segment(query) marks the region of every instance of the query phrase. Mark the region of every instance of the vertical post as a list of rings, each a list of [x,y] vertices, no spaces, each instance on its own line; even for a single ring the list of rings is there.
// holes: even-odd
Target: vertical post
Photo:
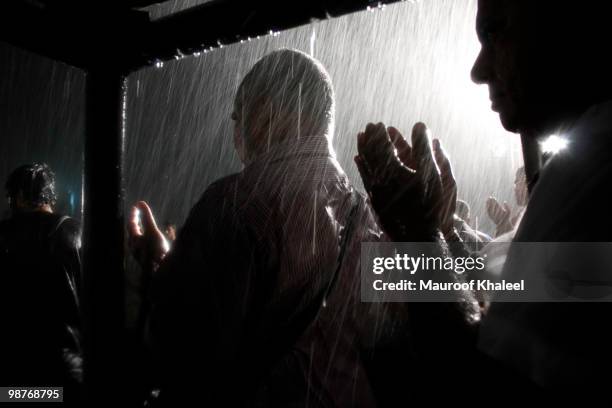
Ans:
[[[90,405],[113,406],[119,404],[124,392],[125,380],[122,376],[124,360],[124,250],[124,196],[122,175],[124,145],[126,78],[120,69],[99,68],[93,68],[87,73],[86,96],[86,130],[84,168],[84,285],[83,308],[84,312],[85,382]]]
[[[521,135],[521,140],[525,171],[529,194],[530,193],[536,180],[535,179],[541,167],[541,153],[539,143],[536,137],[529,135]]]

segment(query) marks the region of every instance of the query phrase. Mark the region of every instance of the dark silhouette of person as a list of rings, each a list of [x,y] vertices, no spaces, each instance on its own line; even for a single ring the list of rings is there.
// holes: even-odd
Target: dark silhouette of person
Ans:
[[[73,219],[53,212],[56,201],[55,176],[51,169],[44,163],[35,163],[20,166],[11,173],[6,183],[6,194],[11,212],[11,217],[0,222],[0,315],[3,326],[0,344],[0,384],[7,386],[63,386],[65,402],[78,401],[81,396],[82,364],[80,333],[81,329],[78,290],[80,279],[80,256],[81,236],[79,224]]]
[[[525,144],[536,142],[552,134],[561,135],[569,141],[566,149],[550,158],[540,172],[530,179],[531,193],[524,216],[517,229],[514,242],[550,242],[552,248],[563,247],[562,242],[609,241],[611,228],[606,201],[601,199],[611,175],[610,169],[612,122],[612,88],[611,63],[606,54],[611,27],[605,3],[589,1],[580,4],[545,0],[539,1],[479,0],[476,29],[482,46],[472,71],[473,81],[488,85],[493,110],[498,111],[503,126],[511,132],[520,133]],[[553,403],[572,401],[604,406],[610,402],[606,392],[611,379],[612,350],[608,324],[612,310],[609,303],[493,303],[479,325],[478,348],[508,372],[516,372],[520,377],[512,383],[498,371],[486,374],[488,378],[499,376],[497,382],[510,400],[528,396],[534,401]],[[431,163],[441,155],[439,145],[434,144],[432,152],[419,136],[425,126],[421,124],[415,125],[411,146],[391,128],[370,124],[358,138],[359,155],[356,160],[375,209],[386,232],[395,240],[404,240],[410,228],[418,230],[420,239],[431,240],[439,230],[448,242],[461,242],[455,230],[449,228],[447,208],[454,207],[452,172],[437,160],[440,170],[432,170]],[[512,244],[502,276],[513,270],[546,278],[553,266],[554,256],[546,263],[536,262],[536,256],[521,257],[518,244]],[[542,401],[518,386],[519,378],[535,383]],[[589,272],[573,259],[573,273],[578,277]],[[610,285],[609,271],[597,284]]]
[[[356,193],[335,156],[332,141],[334,130],[334,98],[331,80],[321,63],[302,52],[284,49],[270,53],[258,61],[246,75],[237,90],[233,111],[235,148],[245,168],[210,185],[192,210],[167,257],[163,236],[149,207],[142,201],[134,208],[129,228],[135,255],[145,265],[160,264],[153,277],[147,336],[161,371],[160,402],[196,399],[218,406],[254,405],[265,406],[375,406],[374,397],[360,349],[377,336],[373,332],[368,339],[361,332],[372,332],[377,318],[371,306],[360,302],[358,266],[361,241],[381,240],[382,234],[362,196]],[[185,394],[185,386],[193,391]]]
[[[604,3],[589,0],[578,7],[564,2],[498,2],[482,0],[479,4],[476,28],[483,48],[472,69],[473,81],[488,85],[493,109],[498,112],[504,127],[528,140],[542,141],[551,134],[560,135],[567,141],[567,148],[549,158],[537,177],[530,180],[531,192],[526,209],[514,236],[514,242],[552,242],[546,249],[563,253],[558,259],[553,258],[542,264],[535,255],[525,256],[517,245],[510,248],[504,272],[507,277],[513,271],[547,277],[548,272],[559,267],[559,261],[573,255],[584,262],[567,263],[570,285],[581,284],[574,279],[588,280],[590,259],[581,258],[576,251],[568,251],[564,242],[610,242],[610,222],[605,215],[609,210],[600,197],[610,177],[612,92],[611,61],[605,55],[612,29]],[[605,389],[612,378],[608,369],[612,363],[611,338],[606,326],[612,311],[609,303],[541,303],[509,304],[494,302],[482,324],[479,343],[481,350],[519,372],[554,395],[566,394],[584,401],[606,402]],[[611,286],[609,271],[607,276],[599,276],[597,285]],[[558,67],[544,66],[555,59],[564,61]]]

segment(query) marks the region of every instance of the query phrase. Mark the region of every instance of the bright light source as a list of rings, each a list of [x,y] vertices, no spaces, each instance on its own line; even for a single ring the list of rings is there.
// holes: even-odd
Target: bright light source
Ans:
[[[557,135],[552,135],[540,143],[543,153],[556,154],[567,147],[568,141],[564,138]]]

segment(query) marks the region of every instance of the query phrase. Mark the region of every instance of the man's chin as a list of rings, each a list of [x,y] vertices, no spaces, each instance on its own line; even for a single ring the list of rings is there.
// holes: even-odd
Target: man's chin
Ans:
[[[498,112],[500,119],[501,123],[505,130],[514,133],[520,133],[520,127],[519,122],[516,117],[516,115],[508,113],[503,111]]]

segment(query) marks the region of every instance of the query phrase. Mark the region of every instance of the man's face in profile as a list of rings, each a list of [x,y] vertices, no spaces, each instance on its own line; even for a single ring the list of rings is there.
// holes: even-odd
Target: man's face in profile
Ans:
[[[573,108],[566,102],[568,93],[575,93],[571,88],[579,82],[576,71],[565,54],[572,53],[571,47],[563,36],[567,31],[561,22],[555,21],[555,4],[528,0],[479,0],[476,27],[481,49],[472,69],[472,78],[476,83],[488,85],[493,110],[499,113],[502,124],[508,131],[538,136],[554,130]]]
[[[475,83],[488,85],[493,110],[499,113],[503,125],[507,130],[515,132],[520,131],[524,114],[521,110],[525,96],[525,88],[524,78],[521,74],[523,61],[521,61],[521,7],[517,5],[518,2],[510,0],[480,0],[478,5],[477,24],[476,28],[478,37],[481,44],[481,50],[472,69],[472,77]]]
[[[610,97],[608,50],[607,39],[602,34],[608,33],[607,21],[595,21],[607,18],[601,13],[602,6],[594,3],[570,5],[560,1],[544,0],[479,0],[476,27],[481,49],[472,69],[472,78],[477,84],[488,84],[493,110],[499,113],[502,124],[509,131],[537,137],[557,132],[560,128],[569,124],[589,107]]]

